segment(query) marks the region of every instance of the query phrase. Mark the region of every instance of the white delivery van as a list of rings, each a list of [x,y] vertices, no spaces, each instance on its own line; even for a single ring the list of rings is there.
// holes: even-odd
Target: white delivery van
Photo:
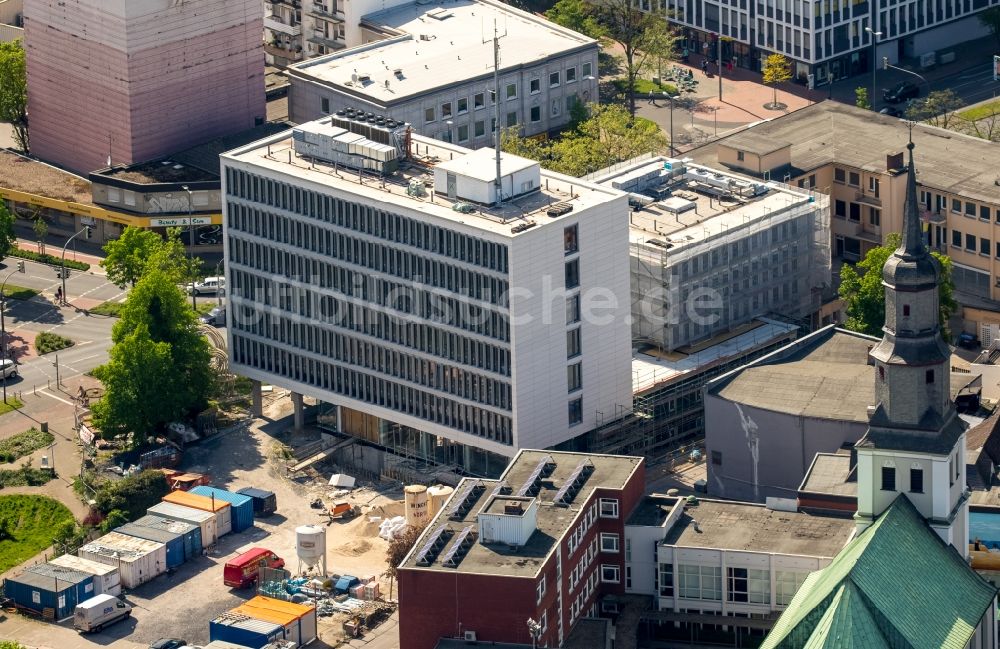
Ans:
[[[132,607],[131,605],[115,597],[105,594],[101,594],[86,600],[77,605],[74,612],[74,628],[81,632],[96,632],[111,624],[127,618],[131,615]]]

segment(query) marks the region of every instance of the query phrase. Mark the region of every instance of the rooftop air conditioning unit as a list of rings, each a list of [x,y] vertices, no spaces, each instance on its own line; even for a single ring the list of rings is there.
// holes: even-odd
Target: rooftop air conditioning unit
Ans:
[[[464,631],[464,640],[468,642],[474,642],[478,639],[475,631]]]

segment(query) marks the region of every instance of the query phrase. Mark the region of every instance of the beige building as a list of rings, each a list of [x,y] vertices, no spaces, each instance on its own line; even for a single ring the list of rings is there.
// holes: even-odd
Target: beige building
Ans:
[[[839,103],[825,101],[767,122],[763,122],[688,153],[696,162],[781,181],[829,194],[832,257],[857,262],[872,248],[881,244],[888,233],[901,231],[906,181],[904,153],[908,135],[906,125],[897,119]],[[914,125],[913,137],[922,158],[917,177],[923,234],[930,249],[949,255],[954,263],[953,275],[966,331],[977,334],[986,346],[1000,337],[1000,174],[1000,148],[986,141],[923,124]]]

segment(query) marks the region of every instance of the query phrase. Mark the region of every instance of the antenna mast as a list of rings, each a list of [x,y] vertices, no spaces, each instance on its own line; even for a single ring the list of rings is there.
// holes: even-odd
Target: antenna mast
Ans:
[[[493,49],[494,53],[494,120],[495,124],[494,135],[496,173],[495,180],[495,204],[498,205],[502,202],[501,149],[500,94],[500,77],[499,73],[500,57],[499,35],[497,30],[496,19],[494,19]]]

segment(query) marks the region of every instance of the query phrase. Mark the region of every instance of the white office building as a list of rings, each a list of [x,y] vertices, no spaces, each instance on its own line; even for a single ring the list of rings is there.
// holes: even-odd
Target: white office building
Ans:
[[[347,108],[381,115],[410,123],[419,134],[471,148],[493,146],[496,121],[494,66],[494,27],[499,38],[500,98],[499,122],[501,128],[517,127],[524,136],[540,135],[568,124],[574,103],[597,101],[597,41],[496,0],[446,0],[429,4],[412,2],[364,16],[360,21],[360,43],[347,42],[350,47],[289,66],[289,119],[300,124]]]
[[[341,432],[414,458],[458,466],[475,474],[498,474],[519,448],[546,448],[569,442],[594,428],[597,422],[631,403],[627,199],[623,193],[543,170],[534,162],[503,153],[499,171],[502,202],[495,203],[497,170],[492,149],[474,151],[415,135],[395,120],[369,121],[333,116],[223,154],[224,227],[231,321],[228,333],[231,366],[234,372],[320,400],[322,416]]]

